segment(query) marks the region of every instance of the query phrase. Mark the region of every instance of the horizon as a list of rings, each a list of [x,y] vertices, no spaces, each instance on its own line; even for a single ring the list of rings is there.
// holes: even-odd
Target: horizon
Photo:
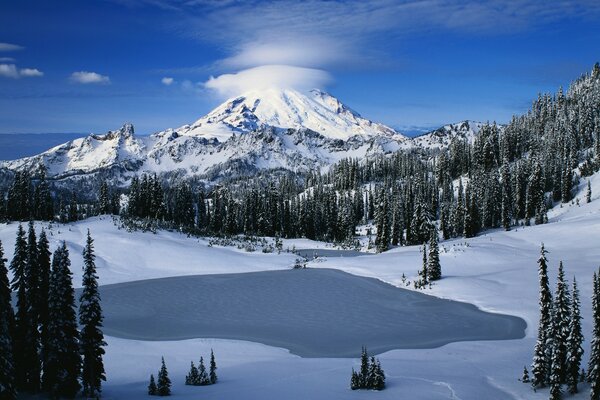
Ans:
[[[0,4],[0,133],[91,132],[100,134],[117,129],[128,121],[134,124],[137,134],[145,135],[193,122],[216,107],[227,97],[272,85],[302,90],[315,87],[326,91],[365,117],[412,136],[464,120],[507,123],[512,116],[526,112],[538,93],[553,93],[592,68],[598,57],[590,43],[599,41],[600,5],[582,0],[541,5],[534,1],[507,2],[492,0],[478,3],[440,0],[432,2],[379,0],[365,4],[357,1],[331,2],[315,0],[299,3],[286,0],[279,2],[251,1],[246,3],[178,0],[98,0],[84,3],[72,0],[49,5],[40,0]]]

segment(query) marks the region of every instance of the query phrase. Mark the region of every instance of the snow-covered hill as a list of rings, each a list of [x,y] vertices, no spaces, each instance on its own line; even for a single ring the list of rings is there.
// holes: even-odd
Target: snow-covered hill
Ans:
[[[340,159],[351,157],[363,158],[413,147],[437,148],[448,145],[454,137],[472,140],[482,124],[469,121],[447,126],[412,140],[390,127],[365,119],[331,95],[315,89],[305,94],[294,90],[271,89],[250,92],[227,101],[192,124],[159,132],[149,136],[135,136],[133,126],[129,124],[103,135],[91,135],[62,144],[36,156],[10,161],[0,162],[0,169],[15,170],[26,169],[33,172],[44,163],[50,176],[56,179],[90,177],[97,175],[110,179],[116,184],[125,182],[133,174],[142,172],[184,176],[194,176],[209,180],[230,176],[250,175],[259,170],[282,169],[293,171],[325,170]]]

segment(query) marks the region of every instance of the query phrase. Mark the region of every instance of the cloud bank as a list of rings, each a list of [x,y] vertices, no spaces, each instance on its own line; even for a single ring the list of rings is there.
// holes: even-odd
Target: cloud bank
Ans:
[[[231,74],[224,74],[217,77],[212,77],[204,83],[204,87],[216,91],[221,97],[232,97],[251,90],[259,90],[271,88],[292,88],[300,90],[307,90],[316,87],[321,87],[329,82],[331,78],[329,74],[323,70],[285,65],[266,65],[247,69]]]
[[[107,76],[102,75],[95,72],[81,71],[77,72],[73,72],[70,77],[70,81],[74,83],[83,84],[109,84],[111,79]]]
[[[25,47],[13,44],[0,42],[0,50],[1,52],[14,51],[21,50]]]
[[[18,69],[15,64],[0,64],[0,77],[10,78],[14,79],[18,79],[22,77],[40,77],[44,75],[44,73],[38,69],[30,68]]]

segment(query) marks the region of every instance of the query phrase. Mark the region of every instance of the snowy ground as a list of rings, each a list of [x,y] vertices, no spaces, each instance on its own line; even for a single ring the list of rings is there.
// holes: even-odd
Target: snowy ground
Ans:
[[[591,334],[591,277],[600,264],[600,197],[594,194],[592,203],[584,205],[583,196],[579,194],[581,204],[564,205],[551,211],[549,224],[488,233],[473,239],[461,239],[442,242],[441,260],[444,278],[425,293],[437,296],[472,303],[484,310],[520,316],[528,325],[525,339],[453,343],[434,349],[392,350],[379,356],[387,377],[388,388],[380,393],[353,392],[349,388],[350,369],[357,366],[357,359],[320,359],[300,358],[282,349],[249,342],[208,339],[177,341],[135,341],[109,337],[106,359],[109,380],[105,387],[106,398],[144,398],[148,376],[158,369],[161,355],[165,356],[174,385],[174,397],[184,399],[349,399],[371,397],[382,399],[548,399],[547,390],[535,392],[518,381],[524,364],[529,366],[537,328],[538,288],[537,265],[540,244],[544,242],[549,253],[550,273],[553,285],[559,261],[563,259],[567,278],[576,276],[581,293],[584,334],[588,340]],[[91,229],[96,242],[99,272],[102,284],[175,276],[289,269],[296,257],[291,254],[248,253],[234,248],[209,247],[206,241],[186,237],[177,233],[128,233],[118,230],[107,217],[53,227],[51,239],[53,248],[61,240],[66,240],[71,253],[76,284],[81,283],[81,252],[87,228]],[[376,278],[402,287],[402,274],[413,280],[422,260],[418,247],[404,247],[378,255],[322,258],[308,263],[309,267],[338,269],[357,275]],[[221,382],[215,386],[196,388],[184,387],[183,380],[190,361],[209,354],[211,348],[215,349]],[[0,225],[0,236],[7,258],[11,259],[16,224]],[[304,240],[286,240],[283,248],[327,248],[325,244]],[[592,178],[592,189],[600,192],[600,176]],[[582,399],[589,397],[585,390],[578,395],[565,397]],[[585,361],[589,352],[589,342],[585,341]]]

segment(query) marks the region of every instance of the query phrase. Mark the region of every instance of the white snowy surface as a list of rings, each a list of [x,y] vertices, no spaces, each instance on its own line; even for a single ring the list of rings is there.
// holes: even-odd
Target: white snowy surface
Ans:
[[[160,356],[164,354],[174,385],[174,399],[347,399],[373,397],[380,399],[546,399],[549,395],[547,390],[532,391],[529,386],[518,381],[524,365],[530,364],[537,329],[538,291],[537,261],[541,242],[547,247],[551,282],[553,288],[559,260],[563,260],[566,274],[570,281],[576,275],[581,294],[584,336],[586,336],[584,362],[586,368],[591,332],[591,277],[600,264],[600,197],[595,193],[591,204],[585,204],[581,182],[580,202],[556,207],[549,213],[550,221],[546,225],[517,228],[507,232],[496,230],[472,239],[459,239],[441,242],[441,260],[444,278],[425,293],[475,304],[484,310],[520,316],[528,322],[527,336],[522,340],[454,343],[435,349],[393,350],[379,356],[387,376],[388,389],[380,393],[353,392],[349,388],[350,368],[357,367],[358,359],[303,359],[281,349],[248,342],[201,339],[171,342],[146,342],[109,338],[106,357],[108,380],[105,386],[106,398],[146,398],[147,378],[159,368]],[[186,237],[176,233],[129,233],[117,230],[109,218],[103,217],[55,227],[51,239],[53,248],[61,238],[66,240],[71,254],[76,285],[80,283],[81,271],[80,257],[86,229],[90,228],[95,238],[99,273],[103,284],[158,277],[192,274],[240,272],[289,268],[295,257],[289,254],[246,253],[232,248],[208,247],[205,241]],[[309,267],[337,268],[358,275],[374,277],[400,286],[403,272],[411,280],[422,263],[418,247],[395,248],[383,254],[360,257],[322,259],[309,263]],[[209,354],[210,348],[215,348],[221,381],[216,386],[196,388],[185,387],[182,383],[190,361]],[[11,258],[16,224],[0,225],[0,237],[7,253],[7,258]],[[294,240],[285,242],[284,247],[289,246],[316,248],[318,243],[304,240]],[[592,178],[592,190],[600,192],[600,176]],[[588,397],[587,386],[583,385],[580,395],[567,397],[581,399]]]

